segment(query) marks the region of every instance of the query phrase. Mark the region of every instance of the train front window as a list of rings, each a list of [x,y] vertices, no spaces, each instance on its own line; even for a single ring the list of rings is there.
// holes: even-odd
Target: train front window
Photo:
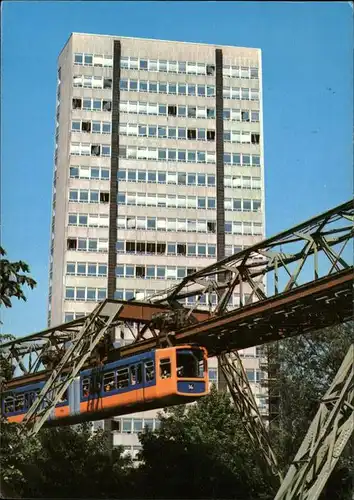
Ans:
[[[204,374],[204,362],[203,351],[192,349],[177,350],[177,378],[203,378]]]

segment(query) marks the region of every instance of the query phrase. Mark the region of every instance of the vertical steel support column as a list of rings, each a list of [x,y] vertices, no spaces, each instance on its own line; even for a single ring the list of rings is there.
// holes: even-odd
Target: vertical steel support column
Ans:
[[[112,94],[112,112],[111,139],[111,160],[110,183],[110,198],[109,221],[108,263],[107,294],[107,298],[114,299],[116,287],[116,264],[117,254],[116,250],[117,234],[117,222],[118,208],[117,204],[118,190],[118,180],[117,176],[119,168],[119,122],[120,114],[119,110],[120,96],[120,72],[121,44],[120,40],[114,40],[113,44],[113,71]],[[111,434],[112,430],[112,419],[106,419],[104,422],[104,430]],[[113,449],[113,435],[110,444]]]
[[[215,74],[216,102],[216,236],[216,255],[218,261],[225,257],[225,217],[224,194],[224,138],[223,115],[223,54],[221,49],[215,49],[215,66],[216,70]],[[218,389],[225,391],[227,388],[227,384],[218,359]],[[225,279],[225,275],[220,275],[218,280],[222,281]]]

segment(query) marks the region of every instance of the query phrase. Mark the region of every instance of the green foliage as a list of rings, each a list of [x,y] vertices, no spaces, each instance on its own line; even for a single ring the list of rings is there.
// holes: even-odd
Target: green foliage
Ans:
[[[8,308],[12,307],[11,298],[16,297],[20,300],[27,300],[22,289],[26,285],[32,289],[36,286],[36,282],[33,278],[21,273],[30,273],[30,268],[24,261],[12,262],[2,257],[6,256],[6,251],[0,246],[0,305],[2,304]]]
[[[42,429],[37,436],[20,444],[16,431],[17,424],[3,424],[1,440],[1,468],[4,481],[26,498],[103,498],[120,496],[127,497],[132,487],[128,476],[132,466],[131,459],[122,457],[122,448],[115,449],[110,453],[108,443],[108,438],[103,431],[92,435],[88,425],[73,427]]]
[[[239,417],[226,393],[219,393],[214,388],[210,394],[190,407],[179,407],[168,410],[166,416],[161,416],[161,428],[155,433],[146,431],[140,437],[143,448],[141,453],[142,465],[139,470],[141,474],[141,488],[146,498],[234,498],[238,499],[269,498],[269,490],[257,465]]]

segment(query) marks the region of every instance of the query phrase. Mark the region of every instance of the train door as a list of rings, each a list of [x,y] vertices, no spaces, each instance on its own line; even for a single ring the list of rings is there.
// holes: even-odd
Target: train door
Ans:
[[[70,415],[75,415],[80,413],[80,403],[81,397],[80,376],[77,377],[76,376],[70,385],[69,384],[68,393]]]
[[[158,393],[158,397],[162,397],[166,396],[171,395],[175,392],[176,379],[175,374],[175,362],[172,349],[167,349],[160,353],[156,360],[157,364],[156,368],[158,380],[157,389]]]
[[[134,403],[142,402],[144,399],[144,385],[143,374],[142,363],[137,363],[129,366],[129,371],[129,385],[131,389],[131,398]]]
[[[155,360],[153,359],[148,359],[143,361],[143,402],[150,402],[155,398],[156,394],[156,381]]]

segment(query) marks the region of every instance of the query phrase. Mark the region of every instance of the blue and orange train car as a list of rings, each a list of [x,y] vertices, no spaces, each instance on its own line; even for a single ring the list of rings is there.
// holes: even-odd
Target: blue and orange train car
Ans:
[[[70,385],[63,399],[55,407],[46,425],[61,425],[98,420],[112,416],[126,414],[191,402],[207,394],[209,389],[207,363],[207,350],[201,346],[184,345],[182,346],[158,349],[105,364],[103,367],[83,370]],[[17,382],[13,380],[2,396],[2,413],[9,422],[20,422],[46,383],[46,377],[29,383],[24,380]]]

